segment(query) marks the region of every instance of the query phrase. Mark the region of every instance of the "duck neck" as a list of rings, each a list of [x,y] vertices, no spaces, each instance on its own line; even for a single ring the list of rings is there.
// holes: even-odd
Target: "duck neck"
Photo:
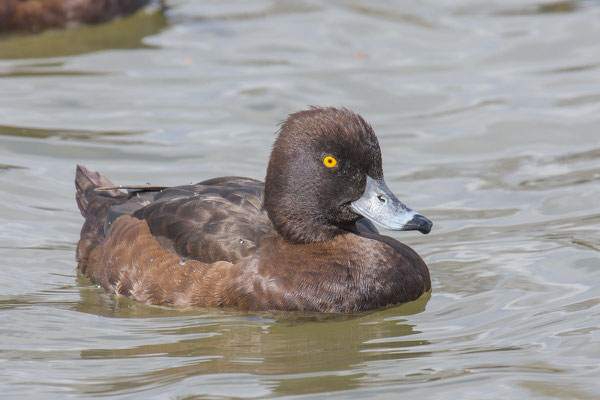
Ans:
[[[331,224],[326,221],[320,215],[311,215],[310,210],[301,207],[302,204],[296,201],[292,204],[284,200],[284,196],[276,197],[268,196],[267,188],[265,188],[265,205],[269,217],[275,229],[279,235],[287,241],[293,243],[309,243],[322,242],[332,239],[341,234],[356,230],[354,223],[341,227]]]
[[[264,204],[271,222],[279,235],[289,242],[294,243],[309,243],[326,241],[349,231],[356,232],[355,221],[349,222],[344,225],[332,224],[319,206],[319,199],[315,197],[314,190],[308,190],[297,183],[286,179],[284,174],[275,174],[269,167],[265,184],[264,197]]]

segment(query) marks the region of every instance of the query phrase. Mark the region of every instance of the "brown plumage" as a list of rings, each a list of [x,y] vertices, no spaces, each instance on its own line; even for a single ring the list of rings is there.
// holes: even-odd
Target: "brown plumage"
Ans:
[[[113,184],[95,171],[78,165],[76,175],[77,201],[85,221],[77,251],[78,266],[84,275],[109,291],[153,304],[193,305],[258,310],[274,309],[331,312],[348,312],[373,309],[416,299],[431,287],[427,267],[420,257],[409,247],[389,237],[379,235],[373,225],[355,211],[354,203],[367,195],[369,179],[383,182],[379,145],[371,127],[359,116],[345,109],[313,108],[291,115],[281,128],[273,149],[265,183],[249,178],[229,177],[213,179],[195,184],[169,188],[133,189],[128,193],[115,189]],[[412,219],[396,229],[418,229],[426,233],[432,228],[429,221],[402,206]],[[323,161],[324,154],[335,157],[337,165],[329,168]],[[387,198],[389,204],[398,199]]]
[[[118,16],[129,15],[149,3],[149,0],[0,0],[0,32],[24,31],[37,32],[51,28],[64,28],[72,24],[93,24],[107,21]]]

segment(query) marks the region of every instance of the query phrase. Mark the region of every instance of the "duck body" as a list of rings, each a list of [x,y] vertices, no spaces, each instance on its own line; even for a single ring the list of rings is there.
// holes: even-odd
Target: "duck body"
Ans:
[[[133,13],[150,2],[148,0],[3,0],[0,4],[0,32],[24,31],[37,32],[51,28],[64,28],[73,24],[95,24],[107,21],[118,16],[125,16]]]
[[[361,130],[369,133],[364,138],[373,139],[368,126],[359,116],[344,109],[314,108],[291,115],[283,125],[273,149],[265,183],[250,178],[228,177],[212,179],[195,184],[166,188],[130,187],[130,193],[125,193],[95,171],[79,165],[76,172],[77,202],[85,219],[77,252],[78,267],[86,277],[113,293],[125,295],[146,303],[186,306],[225,307],[249,310],[276,310],[334,312],[352,312],[379,308],[416,299],[431,288],[428,268],[415,251],[392,238],[378,234],[376,228],[361,214],[369,214],[376,222],[381,217],[376,211],[360,212],[371,182],[383,181],[378,144],[361,156],[365,149],[349,147],[342,141],[323,138],[323,128],[342,129],[335,135],[350,138]],[[396,229],[417,229],[427,233],[431,228],[431,222],[404,207],[408,215]],[[300,132],[298,128],[308,128],[307,136]]]

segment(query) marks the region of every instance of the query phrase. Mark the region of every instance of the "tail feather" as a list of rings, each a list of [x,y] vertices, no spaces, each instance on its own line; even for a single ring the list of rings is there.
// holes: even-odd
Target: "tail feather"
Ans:
[[[116,198],[114,197],[120,197],[123,193],[116,190],[105,190],[100,194],[95,191],[96,188],[101,187],[111,187],[115,185],[112,182],[100,174],[96,171],[81,165],[77,165],[75,178],[76,194],[76,200],[82,216],[87,217],[88,208],[93,199],[99,196]]]
[[[105,237],[104,226],[107,214],[111,206],[123,203],[127,200],[127,194],[118,190],[95,190],[100,187],[113,187],[114,185],[106,178],[95,171],[84,166],[78,165],[76,169],[75,181],[76,191],[76,200],[81,213],[85,219],[81,232],[81,237],[77,249],[77,255],[78,265],[82,272],[86,271],[88,264],[88,260],[91,253]]]

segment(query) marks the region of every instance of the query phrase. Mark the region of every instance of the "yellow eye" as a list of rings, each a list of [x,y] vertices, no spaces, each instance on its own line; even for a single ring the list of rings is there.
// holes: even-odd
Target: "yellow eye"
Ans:
[[[335,158],[330,156],[326,156],[323,160],[324,165],[330,168],[334,167],[337,165],[337,161]]]

